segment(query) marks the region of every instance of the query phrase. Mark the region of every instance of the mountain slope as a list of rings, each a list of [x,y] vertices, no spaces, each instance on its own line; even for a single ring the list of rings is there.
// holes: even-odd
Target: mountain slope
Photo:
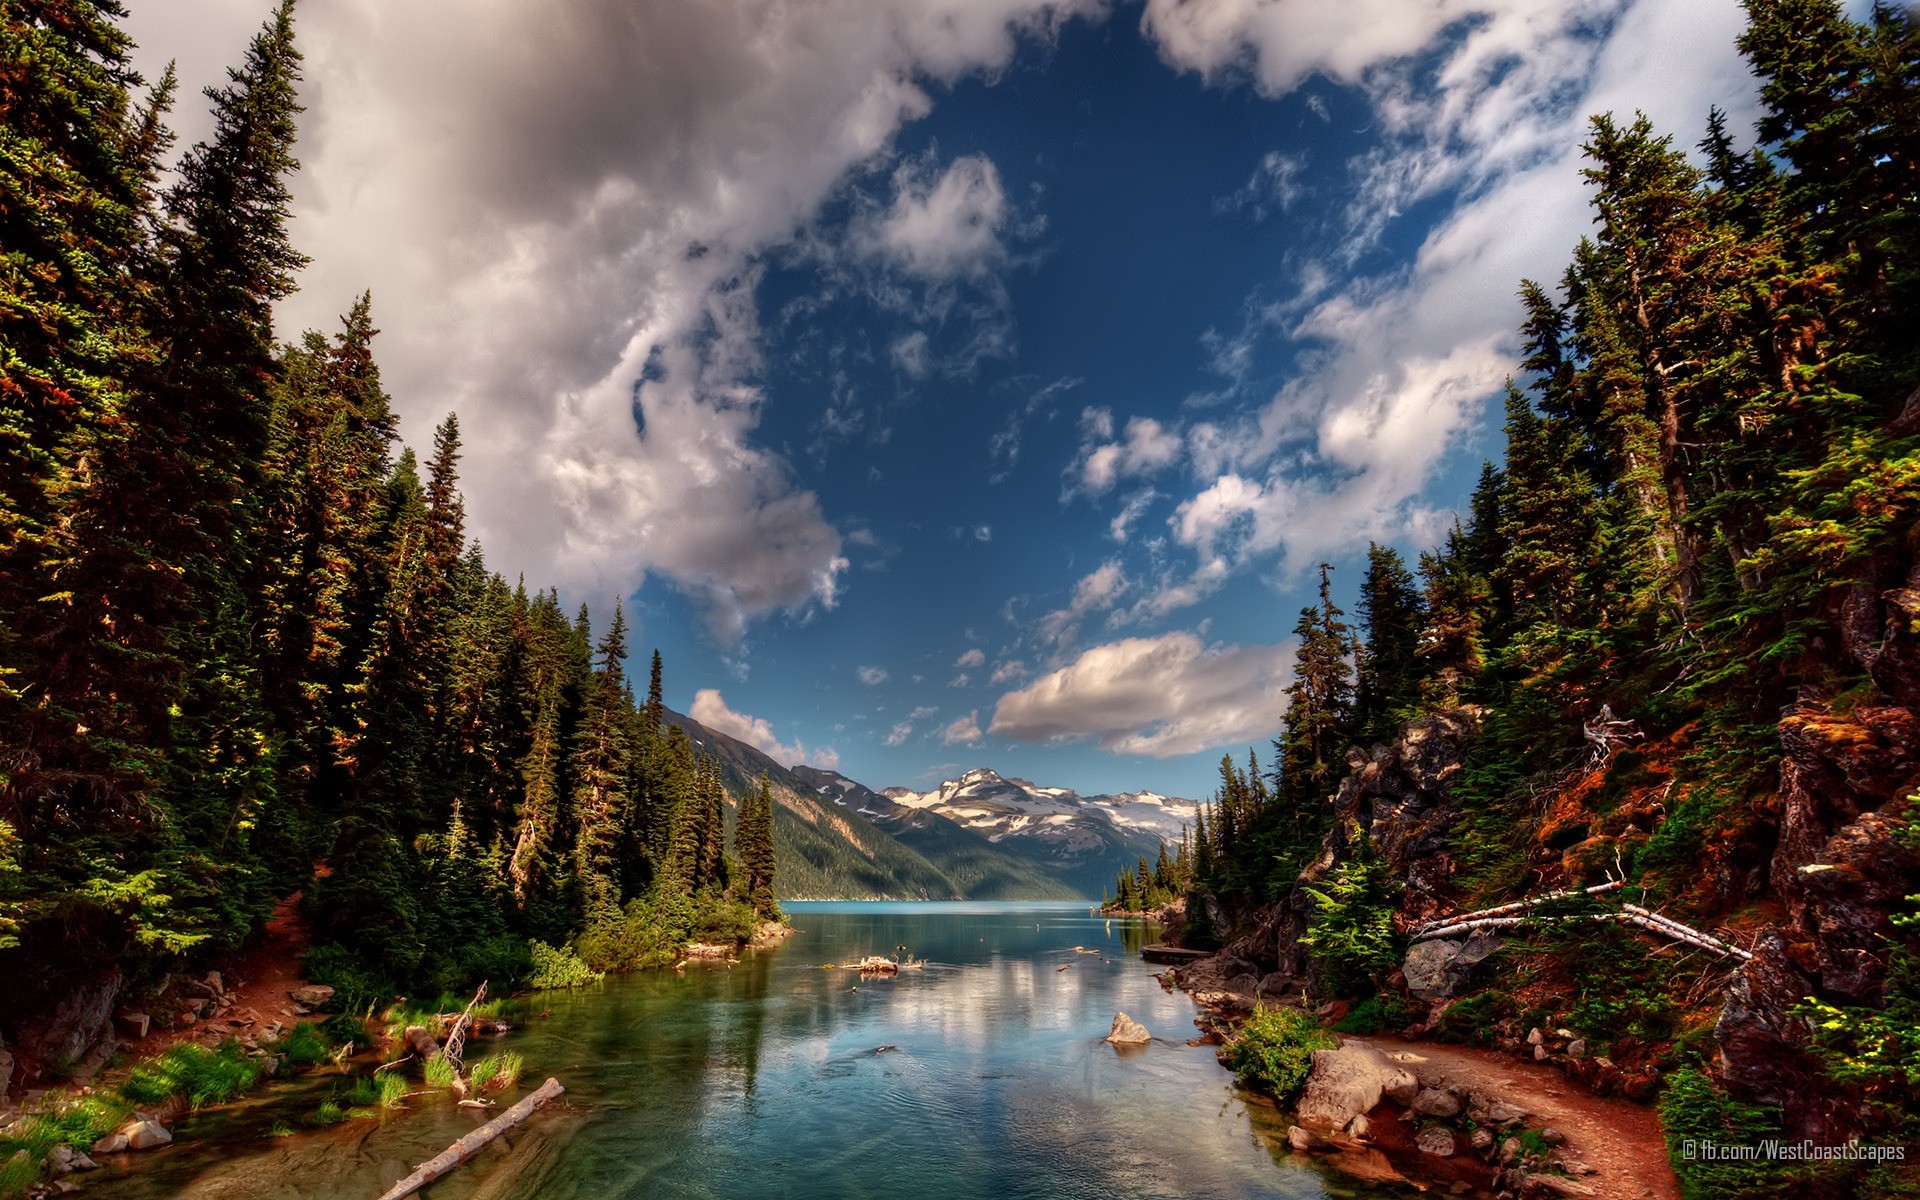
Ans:
[[[998,849],[1036,865],[1085,896],[1097,896],[1110,887],[1119,870],[1132,868],[1142,856],[1152,862],[1162,842],[1177,843],[1182,826],[1193,821],[1195,802],[1146,792],[1083,797],[1069,788],[1043,786],[981,768],[973,770],[926,793],[890,787],[881,794],[900,808],[934,813],[979,836]]]
[[[958,899],[963,890],[923,856],[882,831],[857,812],[825,801],[814,787],[759,750],[668,709],[665,720],[686,730],[700,751],[718,760],[731,814],[740,795],[766,774],[775,800],[774,822],[777,856],[776,890],[782,898],[911,899]]]
[[[930,809],[907,808],[836,772],[797,765],[792,772],[837,805],[855,812],[937,866],[967,899],[991,900],[1010,899],[1087,899],[1089,894],[1056,876],[1046,866],[994,845],[989,839]]]

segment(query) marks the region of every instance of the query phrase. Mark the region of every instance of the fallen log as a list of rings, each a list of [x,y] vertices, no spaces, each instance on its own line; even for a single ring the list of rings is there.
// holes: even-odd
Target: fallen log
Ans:
[[[480,1128],[460,1138],[444,1152],[422,1165],[381,1196],[379,1200],[401,1200],[449,1173],[493,1141],[524,1121],[540,1108],[564,1092],[563,1086],[555,1078],[549,1078],[538,1089]]]

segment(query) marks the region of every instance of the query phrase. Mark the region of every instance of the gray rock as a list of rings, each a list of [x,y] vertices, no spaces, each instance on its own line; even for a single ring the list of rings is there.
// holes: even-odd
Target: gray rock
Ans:
[[[1384,1090],[1385,1095],[1403,1108],[1410,1107],[1421,1089],[1419,1080],[1409,1072],[1403,1072],[1402,1076],[1389,1083]]]
[[[324,985],[307,985],[289,991],[289,996],[295,1004],[311,1009],[321,1007],[334,996],[334,988]]]
[[[1469,1138],[1470,1146],[1477,1151],[1484,1152],[1492,1148],[1494,1141],[1492,1130],[1482,1127],[1473,1130]]]
[[[119,966],[112,966],[72,990],[49,1014],[22,1025],[17,1039],[19,1048],[41,1062],[79,1064],[103,1042],[112,1038],[112,1016],[123,978]]]
[[[1575,1039],[1568,1044],[1565,1054],[1574,1059],[1581,1059],[1585,1057],[1587,1050],[1587,1042],[1583,1039]]]
[[[1326,1147],[1327,1143],[1321,1138],[1310,1131],[1297,1125],[1290,1125],[1286,1134],[1289,1147],[1296,1152],[1305,1153]]]
[[[1354,1117],[1348,1124],[1347,1132],[1356,1138],[1364,1138],[1369,1134],[1371,1127],[1369,1118],[1363,1114]]]
[[[1423,1127],[1415,1137],[1415,1146],[1421,1153],[1438,1157],[1452,1157],[1458,1150],[1455,1132],[1446,1126],[1436,1124]]]
[[[124,1010],[116,1014],[116,1018],[126,1031],[127,1035],[134,1040],[144,1039],[149,1031],[151,1019],[147,1013]]]
[[[1423,1088],[1415,1097],[1411,1106],[1414,1111],[1424,1115],[1442,1118],[1452,1118],[1460,1113],[1462,1106],[1458,1099],[1448,1092],[1433,1088]]]
[[[1487,1121],[1493,1125],[1509,1126],[1522,1120],[1528,1115],[1527,1111],[1506,1103],[1496,1101],[1488,1106],[1486,1110]]]
[[[128,1148],[134,1150],[144,1150],[170,1144],[173,1138],[170,1132],[156,1121],[143,1119],[134,1121],[122,1130],[128,1140]]]
[[[1565,1134],[1550,1126],[1542,1129],[1540,1133],[1541,1139],[1550,1146],[1558,1146],[1564,1144],[1566,1140]]]
[[[1535,1027],[1527,1035],[1526,1042],[1528,1045],[1537,1047],[1545,1043],[1545,1035],[1542,1029]]]
[[[1490,934],[1477,932],[1462,941],[1432,939],[1415,943],[1409,950],[1402,968],[1409,989],[1415,997],[1428,1002],[1460,996],[1474,985],[1478,965],[1502,946],[1501,939]]]
[[[1544,1044],[1538,1044],[1533,1047],[1533,1057],[1536,1062],[1543,1062],[1551,1058],[1551,1053]]]
[[[1148,1043],[1151,1039],[1151,1035],[1147,1029],[1124,1012],[1118,1012],[1114,1017],[1110,1031],[1104,1040],[1117,1045],[1134,1045]]]
[[[108,1154],[125,1152],[130,1148],[129,1139],[125,1133],[116,1132],[107,1135],[95,1142],[91,1148],[91,1152],[97,1154]]]
[[[1312,1069],[1295,1113],[1300,1124],[1317,1129],[1337,1130],[1346,1127],[1353,1118],[1373,1110],[1389,1088],[1404,1088],[1413,1076],[1379,1050],[1369,1045],[1351,1042],[1334,1049],[1313,1051]]]
[[[1589,1188],[1572,1180],[1548,1174],[1530,1174],[1522,1181],[1519,1194],[1525,1200],[1548,1200],[1560,1197],[1591,1197],[1596,1194]]]

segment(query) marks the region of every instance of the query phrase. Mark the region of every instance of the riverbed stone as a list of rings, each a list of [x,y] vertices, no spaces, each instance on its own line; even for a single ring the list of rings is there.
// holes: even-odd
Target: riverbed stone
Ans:
[[[1437,1157],[1452,1157],[1458,1150],[1455,1132],[1446,1126],[1435,1124],[1422,1127],[1415,1139],[1415,1146],[1421,1153]]]
[[[1460,1113],[1462,1106],[1458,1098],[1446,1091],[1434,1088],[1423,1088],[1415,1096],[1411,1106],[1414,1111],[1424,1115],[1442,1118],[1452,1118]]]
[[[108,1154],[125,1152],[131,1147],[126,1133],[116,1132],[102,1137],[91,1146],[91,1152],[95,1154]]]
[[[174,1140],[169,1130],[155,1121],[142,1119],[132,1122],[120,1131],[126,1136],[129,1150],[145,1150],[169,1144]]]
[[[1145,1044],[1151,1040],[1151,1034],[1144,1026],[1123,1012],[1118,1012],[1114,1017],[1110,1031],[1104,1040],[1117,1045],[1134,1045]]]

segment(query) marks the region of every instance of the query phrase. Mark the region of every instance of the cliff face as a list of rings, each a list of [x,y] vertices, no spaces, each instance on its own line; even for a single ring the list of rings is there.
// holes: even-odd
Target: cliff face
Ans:
[[[1793,705],[1779,722],[1782,753],[1777,845],[1769,866],[1769,881],[1786,915],[1753,944],[1754,960],[1733,980],[1716,1030],[1726,1081],[1736,1096],[1781,1106],[1791,1127],[1808,1137],[1837,1142],[1859,1129],[1859,1114],[1847,1094],[1829,1085],[1808,1049],[1813,1026],[1795,1012],[1809,996],[1844,1004],[1878,1005],[1886,982],[1893,914],[1920,888],[1920,860],[1893,835],[1898,824],[1908,819],[1920,776],[1920,593],[1912,585],[1883,593],[1877,607],[1858,594],[1848,600],[1846,651],[1870,673],[1885,703],[1848,707],[1814,699]]]
[[[1454,866],[1448,837],[1457,814],[1448,789],[1462,768],[1479,723],[1480,710],[1470,706],[1442,712],[1404,726],[1393,741],[1368,751],[1353,747],[1347,757],[1349,772],[1332,800],[1337,819],[1323,839],[1319,855],[1300,875],[1301,883],[1314,886],[1354,855],[1353,831],[1364,831],[1396,880],[1402,881],[1398,919],[1404,925],[1426,920],[1449,907],[1447,893]],[[1295,992],[1303,985],[1318,993],[1324,989],[1300,940],[1308,926],[1312,900],[1298,888],[1287,900],[1263,916],[1250,934],[1224,947],[1222,955],[1241,972],[1262,976],[1278,972]]]

